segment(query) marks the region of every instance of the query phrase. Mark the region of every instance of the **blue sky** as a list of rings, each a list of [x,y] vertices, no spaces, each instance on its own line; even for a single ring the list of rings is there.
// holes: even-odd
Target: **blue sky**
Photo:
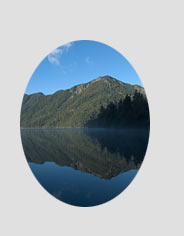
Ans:
[[[27,87],[25,93],[30,94],[34,93],[41,92],[45,94],[51,94],[61,89],[67,89],[72,87],[75,85],[88,82],[101,76],[108,75],[124,82],[132,84],[137,84],[142,86],[141,82],[137,74],[133,68],[130,64],[122,55],[112,48],[102,43],[97,42],[93,41],[83,40],[75,41],[64,45],[56,49],[45,58],[38,66],[30,79]]]

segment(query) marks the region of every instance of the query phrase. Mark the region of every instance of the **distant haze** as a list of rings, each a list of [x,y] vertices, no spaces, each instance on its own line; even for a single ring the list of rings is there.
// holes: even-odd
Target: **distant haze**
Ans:
[[[45,58],[36,69],[30,79],[27,87],[25,93],[30,94],[34,93],[41,92],[45,94],[51,94],[61,89],[67,89],[73,87],[74,85],[86,83],[100,76],[109,75],[119,80],[133,85],[137,84],[143,86],[137,74],[133,68],[130,64],[122,55],[112,48],[104,44],[98,42],[85,40],[75,41],[64,45],[56,49]]]

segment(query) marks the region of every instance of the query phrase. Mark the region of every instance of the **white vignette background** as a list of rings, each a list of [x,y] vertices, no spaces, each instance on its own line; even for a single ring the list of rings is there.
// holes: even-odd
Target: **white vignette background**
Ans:
[[[1,235],[54,235],[58,234],[71,235],[112,235],[123,234],[127,236],[132,235],[183,235],[183,165],[182,146],[183,116],[182,112],[183,90],[183,37],[182,33],[183,25],[182,1],[95,1],[40,1],[24,1],[18,0],[16,1],[2,1],[0,9],[1,53],[0,57],[1,63],[1,169],[1,229]],[[105,204],[96,207],[86,208],[74,207],[61,202],[49,195],[39,184],[31,172],[25,159],[21,143],[19,127],[19,120],[22,97],[29,79],[35,69],[47,54],[57,47],[69,42],[82,39],[96,40],[107,44],[123,54],[129,61],[137,72],[146,90],[150,108],[151,122],[150,140],[144,162],[137,176],[127,189],[115,199]]]

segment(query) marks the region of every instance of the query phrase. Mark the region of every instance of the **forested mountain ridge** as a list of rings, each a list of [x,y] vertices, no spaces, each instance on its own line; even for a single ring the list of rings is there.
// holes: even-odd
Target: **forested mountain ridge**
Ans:
[[[37,93],[29,95],[25,94],[23,99],[21,113],[20,125],[24,128],[37,128],[44,127],[42,128],[53,127],[85,127],[89,120],[97,118],[100,112],[102,107],[105,108],[111,103],[116,104],[121,100],[123,101],[128,94],[131,99],[137,91],[139,93],[146,99],[146,96],[144,90],[141,86],[124,83],[116,79],[109,76],[103,76],[84,84],[77,85],[69,89],[65,90],[60,90],[51,95],[45,95],[42,93]]]

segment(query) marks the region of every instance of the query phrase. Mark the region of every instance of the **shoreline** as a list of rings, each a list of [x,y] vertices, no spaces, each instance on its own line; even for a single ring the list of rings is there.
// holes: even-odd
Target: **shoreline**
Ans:
[[[87,130],[99,130],[103,131],[101,130],[116,131],[124,131],[122,130],[127,131],[125,130],[134,131],[146,131],[150,132],[150,127],[122,127],[118,128],[108,127],[34,127],[34,128],[32,127],[28,128],[20,127],[20,130],[51,130],[56,129],[54,130],[58,129],[56,130],[63,129],[68,129],[72,130],[70,129]]]

